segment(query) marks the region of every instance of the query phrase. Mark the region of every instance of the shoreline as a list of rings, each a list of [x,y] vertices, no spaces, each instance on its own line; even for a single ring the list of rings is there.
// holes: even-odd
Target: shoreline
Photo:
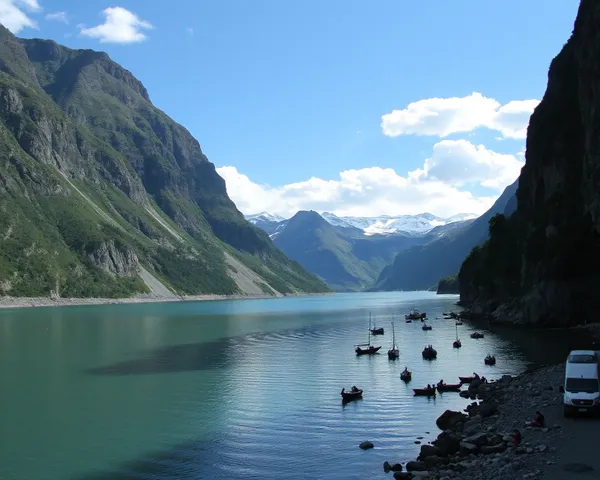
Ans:
[[[227,295],[211,294],[167,297],[143,296],[120,298],[96,298],[92,297],[80,298],[26,297],[22,297],[0,296],[0,310],[7,309],[82,306],[128,304],[167,303],[230,300],[278,299],[276,298],[302,297],[332,295],[336,292],[321,292],[319,293],[294,293],[282,295],[249,295],[239,294]]]
[[[563,384],[565,368],[564,362],[527,371],[515,376],[506,375],[491,383],[471,384],[467,390],[469,403],[462,412],[446,410],[436,421],[439,434],[436,439],[427,444],[422,444],[417,459],[406,463],[402,473],[395,473],[393,478],[425,478],[443,480],[457,479],[472,480],[498,480],[512,478],[560,480],[576,475],[581,480],[597,478],[600,471],[600,459],[595,451],[598,422],[593,419],[581,418],[563,418],[563,395],[557,388]],[[546,428],[534,428],[525,426],[525,422],[532,420],[536,410],[540,410],[546,418]],[[512,433],[516,428],[521,432],[522,440],[518,446],[512,446]]]

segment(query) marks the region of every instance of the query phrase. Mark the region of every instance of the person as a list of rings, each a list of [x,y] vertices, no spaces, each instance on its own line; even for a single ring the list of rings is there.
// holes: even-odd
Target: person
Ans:
[[[480,378],[478,374],[474,372],[473,375],[474,379],[478,379]]]
[[[431,390],[431,388],[432,388],[430,384],[427,385],[427,390]]]
[[[443,379],[441,379],[438,384],[439,385],[443,386],[444,384],[444,383]]]
[[[405,365],[404,373],[408,373],[408,370],[406,366]]]
[[[534,420],[526,423],[527,426],[538,427],[544,427],[545,425],[545,418],[543,414],[539,411],[536,411],[535,414]]]
[[[353,386],[352,389],[353,392],[357,392],[358,390],[359,389],[355,386]]]
[[[346,387],[342,388],[341,394],[343,395],[345,392],[345,388]]]
[[[519,430],[515,429],[513,432],[512,439],[511,443],[515,446],[519,445],[521,442],[522,438],[521,434]]]

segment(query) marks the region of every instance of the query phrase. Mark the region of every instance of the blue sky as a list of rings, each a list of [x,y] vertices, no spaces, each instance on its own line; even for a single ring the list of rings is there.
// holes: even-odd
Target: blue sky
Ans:
[[[245,214],[266,210],[286,216],[301,208],[352,215],[417,213],[425,210],[444,216],[466,211],[482,213],[518,174],[525,142],[523,135],[529,113],[544,93],[549,63],[570,36],[578,5],[577,0],[433,1],[380,0],[372,3],[361,0],[230,0],[118,1],[115,5],[99,0],[0,0],[0,20],[19,36],[51,38],[70,47],[103,50],[139,78],[148,89],[153,103],[190,130],[227,182],[229,194]]]

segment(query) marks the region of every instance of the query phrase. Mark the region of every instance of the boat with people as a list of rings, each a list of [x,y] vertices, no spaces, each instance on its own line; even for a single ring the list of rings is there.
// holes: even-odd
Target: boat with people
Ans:
[[[495,356],[489,354],[485,357],[484,362],[487,366],[488,365],[492,366],[496,364],[496,360]]]
[[[479,374],[473,373],[473,375],[468,377],[462,377],[460,376],[458,377],[461,383],[465,384],[469,384],[473,382],[473,380],[479,380],[480,378]]]
[[[399,350],[396,344],[395,335],[395,329],[394,322],[392,319],[391,326],[392,324],[393,335],[393,339],[392,346],[388,351],[388,357],[390,360],[394,360],[398,358],[399,358]]]
[[[432,330],[432,326],[425,324],[422,326],[422,330],[425,331]]]
[[[405,315],[405,319],[408,320],[418,320],[425,319],[426,317],[426,312],[421,312],[415,307],[413,307],[409,312],[409,313]]]
[[[460,326],[464,325],[463,324],[463,322],[459,320],[457,321],[456,321],[455,325]]]
[[[412,378],[412,373],[405,367],[404,371],[400,374],[400,378],[405,382],[409,382]]]
[[[413,389],[414,395],[417,396],[436,396],[436,389],[434,386],[428,385],[427,387],[420,389]]]
[[[484,334],[479,332],[473,332],[470,336],[471,338],[476,339],[484,338]]]
[[[344,387],[341,392],[342,400],[343,402],[347,402],[358,399],[358,398],[362,398],[363,390],[359,389],[355,386],[354,386],[349,390],[351,391],[346,391]]]
[[[444,380],[440,380],[436,386],[439,393],[448,392],[456,392],[460,391],[462,385],[461,383],[457,384],[447,384],[442,381]]]
[[[432,345],[427,345],[422,352],[422,357],[427,360],[431,360],[436,358],[437,356],[437,352],[433,347]]]
[[[375,346],[371,345],[371,330],[369,327],[368,334],[369,334],[368,339],[368,343],[364,344],[359,344],[355,345],[355,351],[357,356],[364,355],[370,355],[377,354],[381,347],[382,346]],[[361,348],[365,346],[367,348]]]

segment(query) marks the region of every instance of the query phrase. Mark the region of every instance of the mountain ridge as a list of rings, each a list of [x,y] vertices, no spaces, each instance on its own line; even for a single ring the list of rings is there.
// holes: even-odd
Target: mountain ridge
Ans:
[[[152,290],[144,279],[149,275],[173,294],[266,294],[277,295],[307,291],[328,291],[326,286],[278,250],[261,230],[248,223],[227,195],[225,184],[190,133],[153,105],[143,84],[103,52],[70,49],[45,39],[18,39],[0,25],[0,233],[0,294],[18,296],[118,297],[145,294]]]

